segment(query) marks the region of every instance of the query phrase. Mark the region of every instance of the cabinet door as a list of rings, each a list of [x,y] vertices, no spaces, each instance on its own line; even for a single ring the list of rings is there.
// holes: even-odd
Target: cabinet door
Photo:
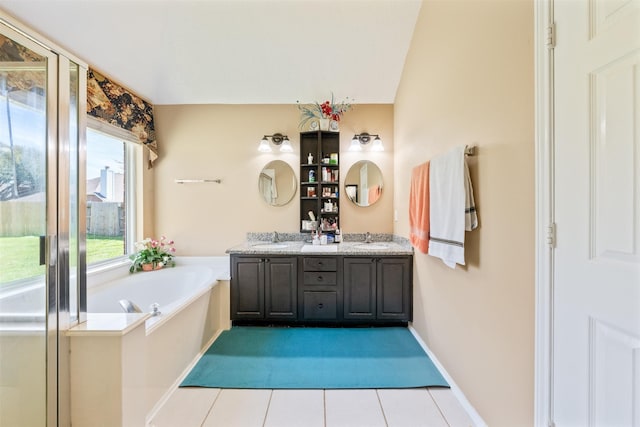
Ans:
[[[337,292],[333,291],[305,291],[303,294],[303,311],[302,316],[303,320],[330,320],[335,321],[338,315],[337,308]]]
[[[232,264],[231,291],[231,310],[232,320],[249,319],[264,319],[264,264],[262,258],[246,257],[232,257]]]
[[[350,258],[344,258],[344,290],[343,294],[344,314],[344,319],[359,319],[364,320],[369,319],[373,320],[376,316],[376,265],[375,258],[348,257]]]
[[[274,320],[280,319],[295,320],[297,316],[297,258],[293,257],[286,258],[266,258],[265,263],[265,308],[266,318]]]
[[[376,263],[377,267],[377,311],[376,316],[378,320],[391,320],[406,321],[411,320],[412,314],[411,304],[412,294],[412,268],[410,258],[379,258]]]

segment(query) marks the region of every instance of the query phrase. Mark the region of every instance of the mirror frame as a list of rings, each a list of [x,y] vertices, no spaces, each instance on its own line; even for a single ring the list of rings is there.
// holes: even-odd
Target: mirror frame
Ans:
[[[370,160],[359,160],[352,165],[346,173],[343,186],[344,188],[344,193],[348,200],[355,205],[361,207],[370,207],[379,201],[383,191],[384,185],[384,177],[381,169],[377,164]],[[357,202],[358,194],[361,190],[360,180],[358,178],[357,183],[355,183],[349,180],[349,176],[356,172],[363,164],[367,164],[370,167],[375,167],[379,175],[379,183],[375,184],[380,188],[376,198],[372,203],[362,204]]]
[[[298,186],[297,178],[293,169],[290,164],[282,160],[272,160],[263,167],[259,173],[258,178],[258,192],[261,198],[268,206],[279,207],[286,206],[296,197]],[[275,179],[267,174],[265,174],[265,170],[270,169],[276,169],[276,165],[281,165],[280,169],[284,169],[284,173],[288,173],[288,176],[279,179],[275,177],[277,182],[281,181],[285,184],[290,178],[291,182],[291,187],[283,191],[281,186],[275,199],[276,202],[277,202],[280,197],[284,197],[285,192],[287,199],[277,203],[269,202],[265,194],[265,189],[263,189],[263,182],[266,182],[268,178]]]

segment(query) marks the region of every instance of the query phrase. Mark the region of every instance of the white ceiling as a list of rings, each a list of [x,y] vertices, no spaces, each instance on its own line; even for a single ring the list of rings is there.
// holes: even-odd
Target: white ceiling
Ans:
[[[82,0],[0,0],[0,8],[94,67],[156,104],[290,104],[299,101],[303,103],[325,100],[333,92],[338,100],[348,97],[358,103],[393,103],[420,6],[421,0]]]

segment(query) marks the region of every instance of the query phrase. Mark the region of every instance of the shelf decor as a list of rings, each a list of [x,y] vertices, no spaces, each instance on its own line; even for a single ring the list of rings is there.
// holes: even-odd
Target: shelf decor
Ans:
[[[173,259],[175,254],[174,241],[162,236],[159,240],[148,238],[134,244],[137,252],[129,257],[132,262],[129,270],[132,274],[137,271],[151,271],[160,269],[166,266],[175,266]]]
[[[310,130],[332,131],[336,132],[340,129],[338,125],[344,113],[352,109],[352,102],[347,98],[343,101],[339,102],[335,102],[333,93],[331,93],[331,101],[327,100],[321,103],[317,102],[310,104],[301,104],[297,101],[299,111],[301,112],[301,117],[299,127],[301,129],[308,125]]]

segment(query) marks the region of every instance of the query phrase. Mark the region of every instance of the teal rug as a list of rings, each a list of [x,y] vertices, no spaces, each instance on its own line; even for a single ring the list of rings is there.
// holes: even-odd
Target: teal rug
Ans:
[[[348,389],[371,388],[409,388],[429,386],[449,387],[445,380],[408,329],[400,327],[366,328],[304,328],[234,327],[219,336],[202,357],[183,381],[180,387],[193,387],[271,389]]]

